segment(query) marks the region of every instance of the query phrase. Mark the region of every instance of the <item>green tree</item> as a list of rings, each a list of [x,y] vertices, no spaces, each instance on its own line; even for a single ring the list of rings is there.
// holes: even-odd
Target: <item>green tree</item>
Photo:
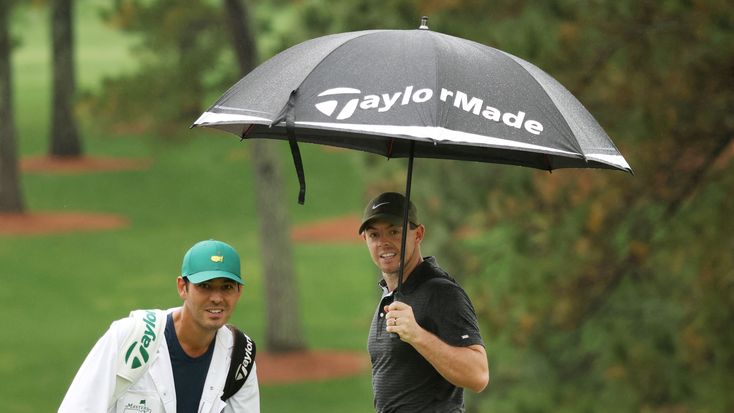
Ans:
[[[493,389],[468,400],[468,411],[563,411],[726,412],[734,409],[730,391],[734,336],[727,326],[734,322],[734,277],[730,217],[734,204],[731,198],[734,125],[734,94],[730,85],[734,72],[734,9],[724,1],[521,2],[507,1],[398,1],[376,8],[358,0],[326,7],[326,1],[314,0],[297,4],[298,28],[283,30],[282,39],[295,32],[313,35],[370,28],[408,28],[417,15],[430,15],[430,29],[474,40],[507,51],[538,65],[565,84],[599,120],[636,170],[636,177],[605,171],[574,170],[545,173],[507,166],[416,160],[413,195],[422,206],[428,231],[426,251],[439,251],[445,266],[464,281],[474,298],[488,343]]]
[[[10,36],[9,23],[13,5],[13,1],[2,1],[0,5],[0,212],[11,212],[18,213],[24,211],[24,205],[19,178],[17,154],[16,132],[15,128],[12,93],[12,77],[11,64],[12,44]]]
[[[503,49],[535,63],[560,80],[597,116],[636,170],[635,178],[612,172],[576,170],[545,173],[504,166],[440,164],[427,168],[416,165],[416,194],[427,207],[431,229],[438,223],[439,248],[473,293],[489,344],[490,365],[498,391],[483,393],[478,405],[497,410],[530,412],[563,411],[727,412],[734,408],[730,391],[734,335],[724,326],[734,322],[734,274],[729,220],[734,204],[725,194],[731,191],[733,119],[734,96],[730,85],[734,68],[734,10],[723,1],[696,2],[605,2],[585,3],[556,1],[513,6],[496,3],[489,22],[474,25],[482,18],[472,6],[442,9],[432,20],[443,20],[449,14],[459,23],[451,27],[452,32]],[[455,239],[468,226],[480,235],[459,244]]]
[[[430,15],[430,29],[478,41],[525,58],[550,73],[570,89],[600,121],[636,170],[636,177],[607,171],[574,170],[545,173],[511,167],[417,159],[413,193],[423,209],[429,232],[427,250],[438,251],[447,268],[467,285],[484,324],[494,388],[468,400],[468,410],[537,412],[562,411],[726,412],[732,410],[731,377],[734,336],[726,326],[734,322],[734,270],[730,229],[732,175],[734,94],[730,85],[734,72],[734,10],[724,1],[688,2],[680,0],[666,1],[577,2],[564,0],[542,2],[486,1],[398,1],[376,7],[362,0],[333,3],[320,0],[293,3],[282,1],[269,4],[292,5],[273,20],[269,44],[274,52],[309,37],[349,30],[414,27],[420,15]]]
[[[134,49],[139,60],[139,69],[132,73],[104,80],[101,94],[88,97],[87,104],[108,130],[154,131],[161,136],[175,136],[183,123],[190,124],[201,114],[204,102],[209,99],[208,90],[220,90],[238,74],[238,66],[230,61],[232,54],[227,32],[222,29],[223,20],[220,5],[206,0],[194,0],[184,3],[174,0],[145,1],[141,0],[116,0],[102,15],[110,24],[138,37],[140,41]]]

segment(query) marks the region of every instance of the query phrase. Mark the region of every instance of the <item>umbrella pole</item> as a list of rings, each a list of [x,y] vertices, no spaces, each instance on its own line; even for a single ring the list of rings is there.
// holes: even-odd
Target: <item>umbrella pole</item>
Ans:
[[[406,202],[404,206],[400,256],[400,263],[397,287],[395,293],[395,299],[397,300],[400,294],[403,280],[405,259],[405,252],[408,224],[408,217],[410,201],[410,197],[412,180],[412,174],[414,157],[415,141],[410,139],[410,152],[408,160],[408,168],[407,173],[405,194]]]

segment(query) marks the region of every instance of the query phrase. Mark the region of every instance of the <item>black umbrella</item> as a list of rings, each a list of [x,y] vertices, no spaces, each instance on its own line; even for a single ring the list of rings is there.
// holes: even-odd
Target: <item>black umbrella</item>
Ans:
[[[193,126],[212,127],[234,133],[242,138],[289,139],[301,187],[298,203],[304,202],[305,182],[297,142],[307,142],[355,149],[383,155],[389,158],[409,157],[405,197],[410,199],[413,157],[442,158],[518,165],[547,170],[563,168],[606,168],[632,172],[631,168],[598,123],[574,96],[552,77],[527,61],[502,51],[475,42],[428,30],[425,16],[418,30],[373,30],[342,33],[312,39],[287,49],[260,65],[234,85],[197,119]],[[403,225],[403,252],[407,225]],[[401,251],[401,280],[404,255]]]

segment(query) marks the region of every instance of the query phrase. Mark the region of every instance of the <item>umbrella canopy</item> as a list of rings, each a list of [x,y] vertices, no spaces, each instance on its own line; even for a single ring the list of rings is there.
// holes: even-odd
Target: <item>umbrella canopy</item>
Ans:
[[[544,71],[522,59],[497,49],[464,39],[428,30],[425,16],[418,30],[370,30],[336,34],[312,39],[283,51],[256,68],[234,85],[197,119],[193,125],[218,128],[245,138],[289,139],[301,185],[299,202],[303,203],[305,184],[297,141],[350,148],[393,157],[409,157],[406,196],[409,200],[413,157],[453,159],[518,165],[547,170],[562,168],[606,168],[633,171],[595,119],[571,93]],[[403,243],[407,225],[403,225]]]
[[[525,60],[491,47],[423,28],[416,30],[373,30],[337,34],[316,38],[289,48],[259,66],[234,85],[193,124],[218,128],[245,138],[288,138],[289,119],[298,141],[356,149],[392,157],[409,157],[411,142],[415,143],[415,157],[444,158],[519,165],[548,170],[571,167],[620,169],[631,172],[631,168],[600,126],[576,98],[549,75]]]

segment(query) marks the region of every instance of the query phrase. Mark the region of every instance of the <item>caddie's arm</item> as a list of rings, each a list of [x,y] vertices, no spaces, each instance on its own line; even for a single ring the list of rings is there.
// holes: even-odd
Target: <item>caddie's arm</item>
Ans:
[[[114,328],[110,328],[96,343],[82,364],[72,382],[59,408],[58,413],[97,412],[107,412],[114,391],[116,379],[116,364],[120,343]]]

